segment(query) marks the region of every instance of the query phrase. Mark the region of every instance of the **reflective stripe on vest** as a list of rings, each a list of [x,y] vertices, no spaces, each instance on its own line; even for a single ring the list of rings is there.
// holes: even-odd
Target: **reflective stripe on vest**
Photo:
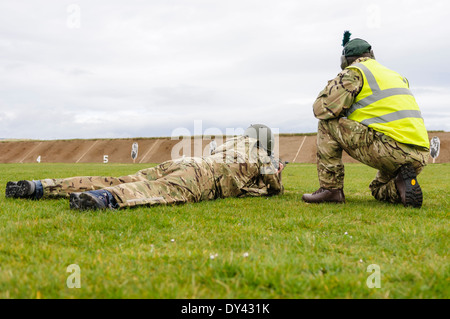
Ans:
[[[393,88],[382,90],[380,89],[378,84],[374,76],[370,70],[366,66],[361,63],[357,63],[351,67],[356,67],[361,69],[364,73],[366,77],[368,83],[372,91],[372,95],[369,96],[353,104],[347,112],[347,117],[356,110],[362,108],[380,100],[391,96],[398,95],[409,95],[413,96],[412,92],[407,88]]]
[[[418,118],[422,119],[421,113],[420,111],[412,110],[401,110],[403,111],[399,111],[387,114],[386,115],[372,118],[361,121],[361,124],[368,126],[372,124],[379,123],[386,123],[406,118]]]
[[[429,148],[429,143],[428,134],[426,130],[420,110],[414,97],[409,88],[408,81],[397,73],[384,67],[373,59],[369,60],[349,66],[348,69],[358,69],[363,76],[363,86],[360,92],[357,96],[353,105],[348,109],[346,114],[349,119],[357,121],[364,125],[368,126],[391,137],[395,140],[405,144],[411,144]]]

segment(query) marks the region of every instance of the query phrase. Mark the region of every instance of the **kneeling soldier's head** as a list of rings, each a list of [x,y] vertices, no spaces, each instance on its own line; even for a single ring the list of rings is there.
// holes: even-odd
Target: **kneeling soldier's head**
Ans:
[[[369,57],[375,60],[375,57],[371,45],[366,41],[362,39],[357,38],[350,40],[351,33],[349,31],[345,31],[344,34],[342,45],[344,47],[342,52],[341,59],[341,69],[344,70],[348,66],[352,64],[355,60],[361,57]]]

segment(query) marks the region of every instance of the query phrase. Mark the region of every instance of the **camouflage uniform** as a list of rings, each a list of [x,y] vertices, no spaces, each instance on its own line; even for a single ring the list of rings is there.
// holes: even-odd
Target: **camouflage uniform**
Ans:
[[[281,173],[277,173],[279,162],[268,156],[267,152],[257,147],[257,139],[241,136],[229,140],[217,148],[211,156],[205,157],[186,157],[175,160],[170,160],[154,167],[142,170],[133,175],[118,177],[75,177],[63,179],[49,179],[41,180],[44,190],[44,197],[68,196],[73,192],[82,192],[90,190],[105,189],[112,193],[121,208],[129,206],[144,205],[169,204],[201,201],[227,197],[256,196],[273,195],[282,193]]]
[[[350,69],[344,69],[336,78],[328,82],[327,86],[320,93],[313,106],[315,116],[319,119],[317,142],[317,166],[320,186],[329,189],[342,189],[344,185],[344,167],[342,161],[342,150],[346,151],[351,157],[369,166],[378,169],[378,173],[369,186],[373,196],[379,200],[395,203],[400,201],[394,181],[397,169],[406,164],[412,164],[418,175],[428,161],[429,154],[428,150],[417,146],[403,144],[396,141],[382,133],[376,131],[356,121],[350,120],[344,117],[345,112],[353,103],[363,85],[362,76],[358,71]],[[365,62],[369,58],[359,58],[354,63]]]

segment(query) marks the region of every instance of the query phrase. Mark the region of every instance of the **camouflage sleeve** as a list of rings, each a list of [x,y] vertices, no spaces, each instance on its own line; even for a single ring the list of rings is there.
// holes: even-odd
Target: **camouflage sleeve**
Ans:
[[[281,181],[281,172],[279,173],[271,174],[267,174],[263,175],[263,181],[267,188],[268,195],[274,195],[283,194],[284,192],[284,187]]]
[[[258,157],[258,172],[254,179],[252,179],[251,183],[245,187],[240,189],[244,192],[242,196],[269,196],[273,195],[282,194],[284,190],[283,186],[281,182],[281,173],[278,173],[279,164],[278,160],[271,160],[270,156],[264,155]]]
[[[268,195],[275,195],[284,193],[284,188],[282,184],[281,177],[281,173],[282,172],[278,173],[279,165],[279,160],[272,159],[268,160],[262,162],[260,170],[262,174],[263,183],[266,185],[267,189]]]
[[[322,120],[333,119],[344,115],[343,111],[349,108],[353,103],[355,98],[361,90],[363,82],[362,80],[362,76],[359,71],[351,69],[346,69],[338,74],[336,78],[328,82],[327,86],[321,91],[313,105],[313,109],[315,117]]]

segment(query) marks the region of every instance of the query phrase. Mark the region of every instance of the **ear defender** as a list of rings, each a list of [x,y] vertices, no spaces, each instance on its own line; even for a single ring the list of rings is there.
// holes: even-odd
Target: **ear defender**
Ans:
[[[348,65],[348,62],[345,56],[346,55],[341,55],[341,64],[340,66],[343,71]]]

